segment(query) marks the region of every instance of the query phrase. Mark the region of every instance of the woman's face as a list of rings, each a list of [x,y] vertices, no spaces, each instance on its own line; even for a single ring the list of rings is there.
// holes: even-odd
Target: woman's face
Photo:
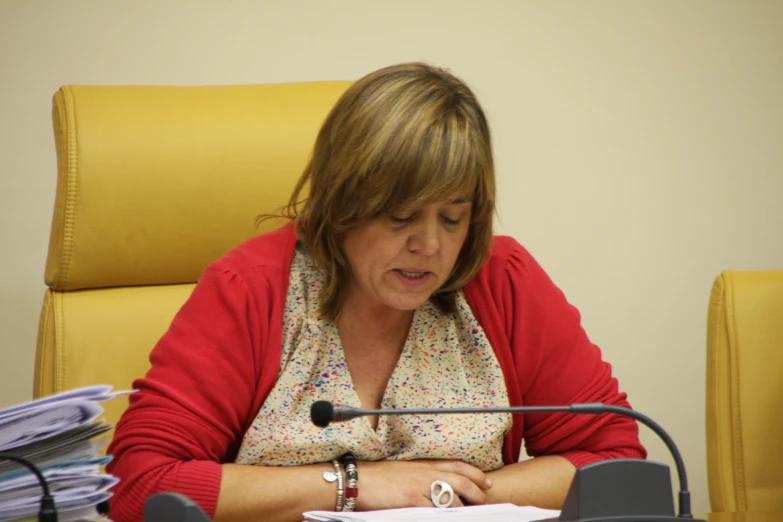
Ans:
[[[345,235],[343,246],[352,274],[346,296],[354,305],[403,311],[413,310],[425,303],[435,291],[444,284],[451,274],[468,234],[472,204],[465,198],[450,198],[442,202],[431,204],[414,212],[400,212],[376,218]]]

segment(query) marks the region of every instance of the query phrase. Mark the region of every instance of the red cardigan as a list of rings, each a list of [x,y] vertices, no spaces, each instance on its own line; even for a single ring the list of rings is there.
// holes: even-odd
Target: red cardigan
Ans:
[[[145,499],[160,491],[178,491],[197,502],[211,518],[215,513],[221,478],[221,463],[233,461],[245,434],[274,385],[279,371],[284,307],[296,237],[291,224],[278,230],[252,239],[235,248],[206,269],[192,293],[150,355],[152,366],[146,376],[135,381],[129,407],[119,422],[108,452],[114,456],[106,470],[120,478],[110,502],[112,519],[118,522],[142,520]],[[629,407],[599,349],[589,341],[580,324],[580,316],[529,253],[510,237],[495,237],[491,258],[464,290],[468,302],[492,346],[502,368],[511,405],[558,405],[577,402],[602,402]],[[523,435],[528,456],[560,454],[577,466],[608,458],[646,458],[635,421],[613,415],[517,414],[504,446],[505,464],[519,460]]]

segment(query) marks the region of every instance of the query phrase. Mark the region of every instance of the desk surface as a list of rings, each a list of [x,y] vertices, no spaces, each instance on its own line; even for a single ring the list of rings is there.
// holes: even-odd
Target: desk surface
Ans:
[[[711,522],[783,522],[783,511],[766,511],[764,512],[722,512],[706,514],[701,514],[695,515],[699,518]]]

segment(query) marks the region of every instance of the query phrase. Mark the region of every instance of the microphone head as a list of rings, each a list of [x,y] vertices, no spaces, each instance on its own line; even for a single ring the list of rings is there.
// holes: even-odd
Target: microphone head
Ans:
[[[327,427],[334,419],[334,406],[328,401],[319,400],[313,403],[311,407],[311,421],[317,426],[323,428]]]

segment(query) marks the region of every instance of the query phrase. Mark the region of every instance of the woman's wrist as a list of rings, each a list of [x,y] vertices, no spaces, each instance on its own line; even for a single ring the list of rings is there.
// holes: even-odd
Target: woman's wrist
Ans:
[[[345,473],[345,488],[344,492],[345,496],[342,511],[354,511],[358,495],[358,468],[357,461],[352,453],[348,453],[339,458],[344,467]]]
[[[492,481],[493,485],[486,493],[486,503],[511,503],[519,505],[529,505],[549,509],[560,509],[573,477],[575,470],[574,466],[567,460],[561,456],[552,455],[539,457],[506,465],[498,469],[486,473],[487,477]]]
[[[334,472],[331,462],[296,466],[283,466],[243,465],[231,463],[223,464],[220,490],[214,519],[219,522],[228,522],[234,520],[245,520],[262,518],[270,521],[301,520],[301,514],[306,511],[331,511],[335,510],[336,486],[323,479],[324,472],[330,470]]]

